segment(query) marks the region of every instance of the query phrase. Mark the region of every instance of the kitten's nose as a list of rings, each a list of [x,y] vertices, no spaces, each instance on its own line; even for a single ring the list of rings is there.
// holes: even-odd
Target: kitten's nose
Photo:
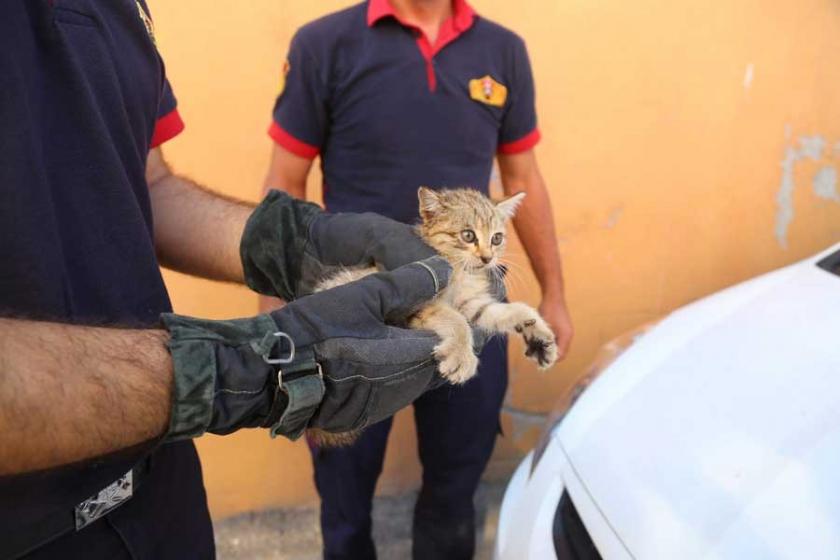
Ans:
[[[481,260],[484,264],[488,264],[491,262],[492,258],[493,257],[485,256],[480,256]]]

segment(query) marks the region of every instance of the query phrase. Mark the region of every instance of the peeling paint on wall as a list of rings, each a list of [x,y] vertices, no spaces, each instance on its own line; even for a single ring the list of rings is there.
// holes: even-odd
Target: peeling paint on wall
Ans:
[[[825,140],[819,135],[813,136],[803,136],[799,138],[800,147],[800,151],[802,155],[816,161],[821,158],[826,144]]]
[[[840,194],[837,190],[837,172],[835,168],[831,166],[823,166],[815,175],[812,184],[814,192],[819,198],[840,203]]]
[[[612,209],[609,214],[606,221],[603,226],[604,229],[613,229],[617,225],[623,214],[624,210],[623,206],[619,206]]]
[[[743,81],[743,86],[746,92],[750,89],[753,81],[754,75],[754,63],[749,63],[746,67],[744,76]]]
[[[793,171],[795,162],[802,157],[795,148],[788,146],[785,151],[785,155],[781,163],[782,171],[782,177],[781,184],[776,199],[778,209],[776,216],[775,233],[777,240],[781,247],[787,248],[786,234],[790,223],[793,219],[794,215],[792,195],[794,188]]]
[[[787,231],[794,218],[793,195],[795,187],[794,174],[796,163],[806,159],[814,161],[819,161],[823,159],[827,143],[824,138],[818,135],[802,136],[798,138],[798,146],[788,145],[781,163],[782,175],[780,186],[776,196],[777,208],[775,227],[775,234],[777,241],[782,248],[787,248]],[[836,188],[837,172],[833,166],[826,165],[817,172],[813,179],[812,186],[815,193],[819,198],[840,202],[840,196]],[[789,125],[785,127],[785,138],[790,143],[791,129]],[[835,155],[840,154],[840,140],[833,147]]]

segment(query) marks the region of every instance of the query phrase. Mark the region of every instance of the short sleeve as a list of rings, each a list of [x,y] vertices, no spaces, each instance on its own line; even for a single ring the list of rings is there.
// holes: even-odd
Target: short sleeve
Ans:
[[[529,150],[539,142],[540,134],[537,125],[534,82],[527,50],[523,41],[517,38],[511,59],[513,82],[510,86],[510,95],[500,129],[498,143],[498,152],[504,154],[512,154]]]
[[[321,67],[314,57],[310,56],[298,34],[292,41],[281,79],[281,91],[274,106],[273,121],[269,129],[269,134],[275,142],[293,154],[312,160],[318,155],[326,133],[327,119],[326,100],[327,102],[325,77],[321,73]]]
[[[175,137],[184,129],[184,124],[177,110],[177,102],[168,80],[164,80],[163,88],[160,102],[158,108],[158,112],[157,119],[150,144],[150,148],[154,148]]]

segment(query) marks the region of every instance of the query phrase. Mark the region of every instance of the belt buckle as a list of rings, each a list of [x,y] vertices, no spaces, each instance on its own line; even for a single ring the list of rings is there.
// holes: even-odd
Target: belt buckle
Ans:
[[[74,509],[75,517],[75,527],[78,531],[105,515],[132,497],[134,485],[133,470],[130,470],[120,478],[89,498],[76,505]]]

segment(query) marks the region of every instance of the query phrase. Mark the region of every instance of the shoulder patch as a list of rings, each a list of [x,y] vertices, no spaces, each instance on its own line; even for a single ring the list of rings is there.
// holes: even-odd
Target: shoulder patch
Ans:
[[[149,14],[145,10],[141,4],[139,0],[135,0],[135,2],[138,12],[139,17],[142,22],[147,33],[152,43],[156,46],[156,42],[154,30],[154,25],[152,20]]]
[[[286,78],[289,72],[290,68],[290,64],[287,57],[283,64],[282,69],[279,81],[279,85],[278,98],[282,94],[285,88],[286,82]]]
[[[469,90],[471,99],[479,102],[498,107],[502,107],[506,101],[507,95],[507,87],[493,79],[490,75],[485,75],[484,77],[473,79],[469,81]]]

